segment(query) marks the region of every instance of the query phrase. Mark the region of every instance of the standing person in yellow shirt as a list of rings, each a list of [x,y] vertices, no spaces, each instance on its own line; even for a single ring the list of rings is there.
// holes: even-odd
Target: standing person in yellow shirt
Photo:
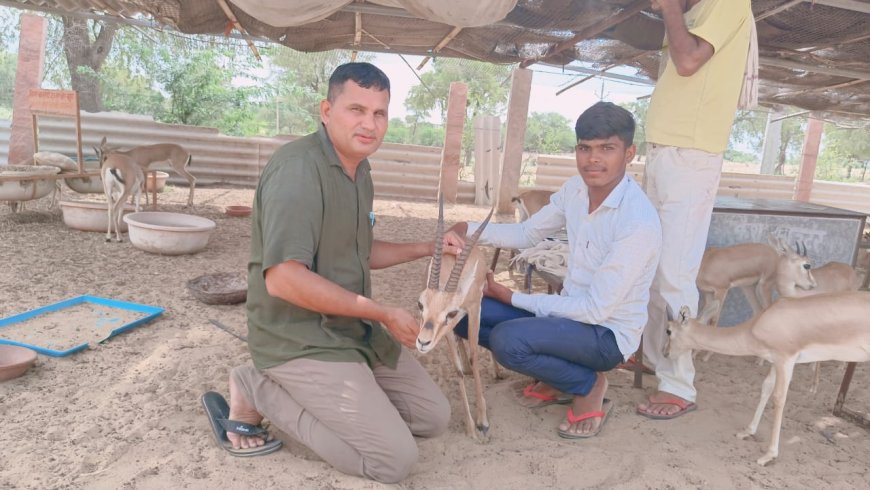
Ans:
[[[647,135],[648,149],[644,185],[647,195],[658,210],[663,232],[663,250],[651,292],[648,321],[644,336],[644,352],[658,379],[658,390],[636,408],[638,413],[652,419],[668,419],[677,417],[695,409],[694,368],[690,353],[671,360],[662,356],[666,338],[666,305],[678,312],[682,305],[688,305],[696,315],[699,298],[695,281],[705,247],[725,150],[741,92],[754,21],[749,0],[652,0],[652,7],[663,15],[666,32],[661,71],[647,113]]]

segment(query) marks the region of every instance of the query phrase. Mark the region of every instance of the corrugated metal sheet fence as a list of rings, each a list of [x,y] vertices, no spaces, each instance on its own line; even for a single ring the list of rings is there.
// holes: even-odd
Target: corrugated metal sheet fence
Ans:
[[[733,173],[723,173],[720,182],[718,196],[767,199],[792,199],[794,187],[794,177]],[[818,204],[870,214],[870,185],[841,183],[815,180],[810,201]],[[535,183],[536,188],[555,190],[569,177],[577,174],[575,159],[566,157],[547,155],[538,155]],[[644,165],[632,163],[627,170],[640,184],[643,177]]]
[[[93,149],[105,135],[109,144],[125,147],[157,143],[177,143],[188,149],[193,155],[191,170],[201,185],[220,184],[254,186],[265,164],[276,149],[297,137],[244,138],[221,135],[216,129],[158,123],[147,117],[116,113],[82,113],[83,152],[93,156]],[[371,158],[376,197],[435,201],[440,173],[441,148],[386,143]],[[791,199],[795,179],[781,176],[724,173],[720,182],[719,195],[748,198]],[[811,202],[870,214],[870,185],[814,181]],[[538,155],[534,187],[555,190],[568,178],[576,174],[575,159],[562,156]],[[72,120],[42,117],[40,121],[40,150],[74,154],[75,150]],[[0,163],[8,160],[9,121],[0,121]],[[459,181],[458,200],[464,203],[474,203],[474,182]],[[629,173],[641,182],[644,168],[640,163],[629,166]],[[183,179],[170,172],[169,183],[186,184]]]
[[[297,136],[240,138],[219,134],[217,129],[159,123],[148,117],[117,113],[86,113],[82,112],[82,145],[86,159],[94,154],[92,147],[99,145],[100,140],[106,136],[109,145],[127,147],[158,143],[175,143],[184,146],[193,156],[190,170],[201,185],[222,184],[254,186],[263,168],[276,149]],[[436,147],[385,144],[370,158],[377,197],[435,200],[440,172],[441,149]],[[39,120],[39,150],[75,154],[75,136],[72,120],[42,116]],[[0,124],[0,149],[4,162],[8,159],[9,121]],[[465,202],[473,202],[473,182],[460,184],[460,198]],[[185,180],[170,172],[169,183],[187,185]],[[157,170],[169,166],[155,166]]]

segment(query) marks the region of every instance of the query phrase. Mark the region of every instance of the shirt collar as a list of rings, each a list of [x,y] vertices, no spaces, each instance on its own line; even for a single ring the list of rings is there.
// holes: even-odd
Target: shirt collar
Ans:
[[[344,169],[326,130],[325,126],[321,123],[317,132],[319,136],[324,154],[327,158],[329,165],[338,167],[344,171]],[[358,176],[361,171],[370,169],[370,165],[367,158],[361,161],[357,169]]]
[[[601,205],[606,207],[615,209],[619,207],[622,202],[630,184],[629,181],[630,177],[627,173],[621,181],[610,193]]]

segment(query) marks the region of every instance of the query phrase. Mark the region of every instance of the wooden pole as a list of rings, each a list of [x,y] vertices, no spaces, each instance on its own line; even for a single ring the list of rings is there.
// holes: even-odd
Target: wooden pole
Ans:
[[[808,124],[803,146],[802,159],[798,176],[795,183],[795,188],[793,199],[799,201],[808,202],[810,199],[823,129],[823,121],[819,118],[817,114],[813,113],[808,120]]]
[[[8,164],[16,164],[32,157],[34,150],[34,139],[36,131],[29,105],[29,98],[30,90],[39,87],[42,79],[44,60],[44,53],[47,25],[47,18],[33,15],[22,15],[21,20],[21,26],[13,102],[12,129],[10,134]]]
[[[459,82],[452,82],[449,93],[444,146],[442,152],[440,180],[440,188],[446,202],[456,203],[464,125],[465,121],[468,89],[466,84]]]
[[[498,214],[513,214],[514,210],[511,200],[515,195],[518,188],[523,156],[523,149],[533,72],[527,69],[519,68],[513,71],[506,124],[505,140],[503,146],[501,169],[501,177],[496,198]]]

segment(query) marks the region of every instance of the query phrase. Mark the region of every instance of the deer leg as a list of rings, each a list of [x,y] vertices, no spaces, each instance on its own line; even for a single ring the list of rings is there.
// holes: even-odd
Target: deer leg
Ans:
[[[820,383],[820,367],[821,363],[816,361],[813,365],[814,376],[813,381],[809,391],[812,394],[816,394]]]
[[[457,344],[457,349],[458,355],[456,367],[463,375],[468,375],[471,371],[470,363],[469,359],[467,342],[457,335],[453,334],[453,337]]]
[[[196,178],[191,174],[187,171],[185,167],[187,166],[191,159],[189,156],[188,159],[184,162],[179,165],[174,161],[170,161],[174,170],[188,181],[189,185],[189,196],[187,206],[193,206],[193,200]]]
[[[495,379],[499,380],[506,379],[501,369],[500,364],[496,360],[494,356],[490,350],[490,359],[492,363],[493,368],[493,372]]]
[[[792,357],[786,360],[777,360],[774,364],[776,371],[776,383],[773,391],[774,407],[774,419],[772,424],[771,441],[768,450],[762,457],[757,460],[757,463],[764,466],[775,459],[778,455],[779,443],[783,414],[788,390],[793,373],[795,357]]]
[[[487,416],[487,409],[483,391],[483,386],[480,375],[479,356],[479,349],[478,344],[480,324],[480,301],[475,301],[475,306],[469,309],[468,314],[468,336],[470,351],[472,373],[474,378],[475,388],[477,430],[481,432],[482,435],[486,435],[489,429],[489,424]]]
[[[465,409],[465,420],[466,430],[469,436],[477,440],[477,434],[471,411],[465,384],[464,374],[461,369],[457,369],[457,378],[459,382],[460,393]],[[446,335],[455,367],[459,368],[460,362],[456,339],[451,335]]]
[[[714,314],[710,318],[709,326],[710,325],[718,328],[718,325],[722,310],[724,306],[724,302],[727,295],[727,289],[723,290],[715,290],[712,292],[713,298],[717,304],[717,308]],[[701,359],[705,362],[709,361],[713,353],[707,350]]]
[[[774,384],[777,378],[775,365],[771,365],[769,373],[763,382],[759,402],[754,415],[751,421],[745,430],[738,433],[736,436],[741,439],[745,439],[755,434],[763,414],[765,408],[773,391]]]
[[[112,219],[113,198],[112,193],[113,192],[112,187],[110,172],[106,171],[102,173],[102,179],[104,190],[107,200],[107,231],[105,241],[107,242],[111,241]]]

